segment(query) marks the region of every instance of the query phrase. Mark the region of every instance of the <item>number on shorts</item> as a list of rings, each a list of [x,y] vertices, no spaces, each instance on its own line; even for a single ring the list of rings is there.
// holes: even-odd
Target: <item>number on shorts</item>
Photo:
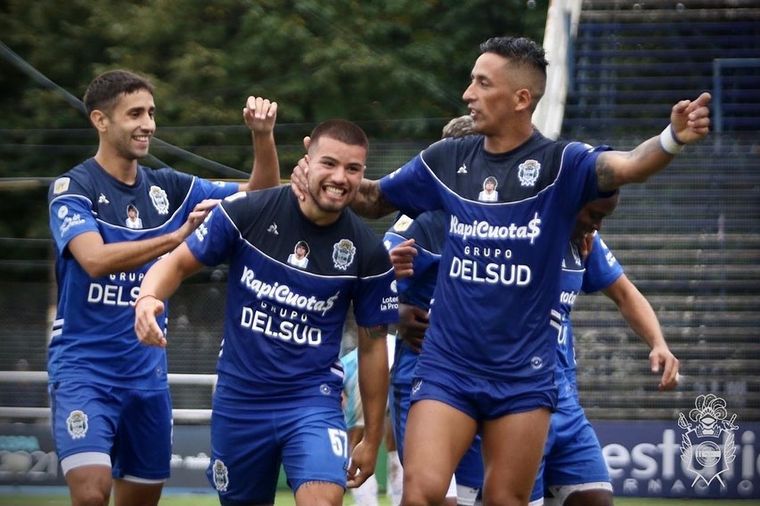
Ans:
[[[336,456],[340,457],[347,458],[347,435],[345,431],[338,429],[332,428],[328,428],[328,433],[333,451]]]

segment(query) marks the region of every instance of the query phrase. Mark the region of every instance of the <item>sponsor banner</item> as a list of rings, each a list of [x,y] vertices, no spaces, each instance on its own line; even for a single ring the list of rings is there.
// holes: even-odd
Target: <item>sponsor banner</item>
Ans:
[[[716,498],[733,498],[740,499],[760,497],[760,447],[756,438],[760,432],[760,422],[743,422],[733,430],[713,430],[711,434],[706,434],[693,423],[682,428],[676,422],[662,421],[595,421],[593,425],[599,438],[611,477],[615,496]]]

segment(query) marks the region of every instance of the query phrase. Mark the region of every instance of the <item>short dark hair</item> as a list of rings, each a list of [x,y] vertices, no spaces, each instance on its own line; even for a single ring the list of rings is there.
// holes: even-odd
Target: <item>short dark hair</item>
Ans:
[[[545,57],[545,52],[543,48],[534,41],[525,37],[493,37],[480,44],[480,49],[481,53],[485,53],[489,52],[497,54],[515,63],[522,65],[529,65],[545,76],[548,63]]]
[[[331,119],[318,124],[313,130],[310,135],[312,143],[316,143],[320,137],[326,136],[334,139],[349,145],[361,146],[368,150],[369,142],[366,133],[356,124],[347,120],[339,119]]]
[[[129,94],[141,90],[147,90],[152,96],[154,92],[154,88],[151,82],[146,78],[129,71],[120,69],[106,72],[99,75],[90,83],[85,93],[83,101],[88,115],[94,110],[98,109],[107,112],[114,106],[121,94]]]

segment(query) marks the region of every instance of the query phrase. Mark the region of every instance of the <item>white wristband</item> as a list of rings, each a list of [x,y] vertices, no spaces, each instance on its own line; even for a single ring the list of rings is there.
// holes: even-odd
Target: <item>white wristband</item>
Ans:
[[[659,141],[662,149],[670,155],[677,155],[684,149],[685,144],[676,139],[671,123],[662,131],[659,137]]]

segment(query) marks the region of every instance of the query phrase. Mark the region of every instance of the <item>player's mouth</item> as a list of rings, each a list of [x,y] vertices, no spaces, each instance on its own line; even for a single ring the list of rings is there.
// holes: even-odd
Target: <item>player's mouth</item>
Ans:
[[[347,190],[335,186],[329,185],[323,185],[323,191],[330,197],[336,199],[341,199],[347,194]]]
[[[144,134],[146,135],[134,135],[133,134],[132,139],[142,146],[147,148],[149,145],[151,135]]]

